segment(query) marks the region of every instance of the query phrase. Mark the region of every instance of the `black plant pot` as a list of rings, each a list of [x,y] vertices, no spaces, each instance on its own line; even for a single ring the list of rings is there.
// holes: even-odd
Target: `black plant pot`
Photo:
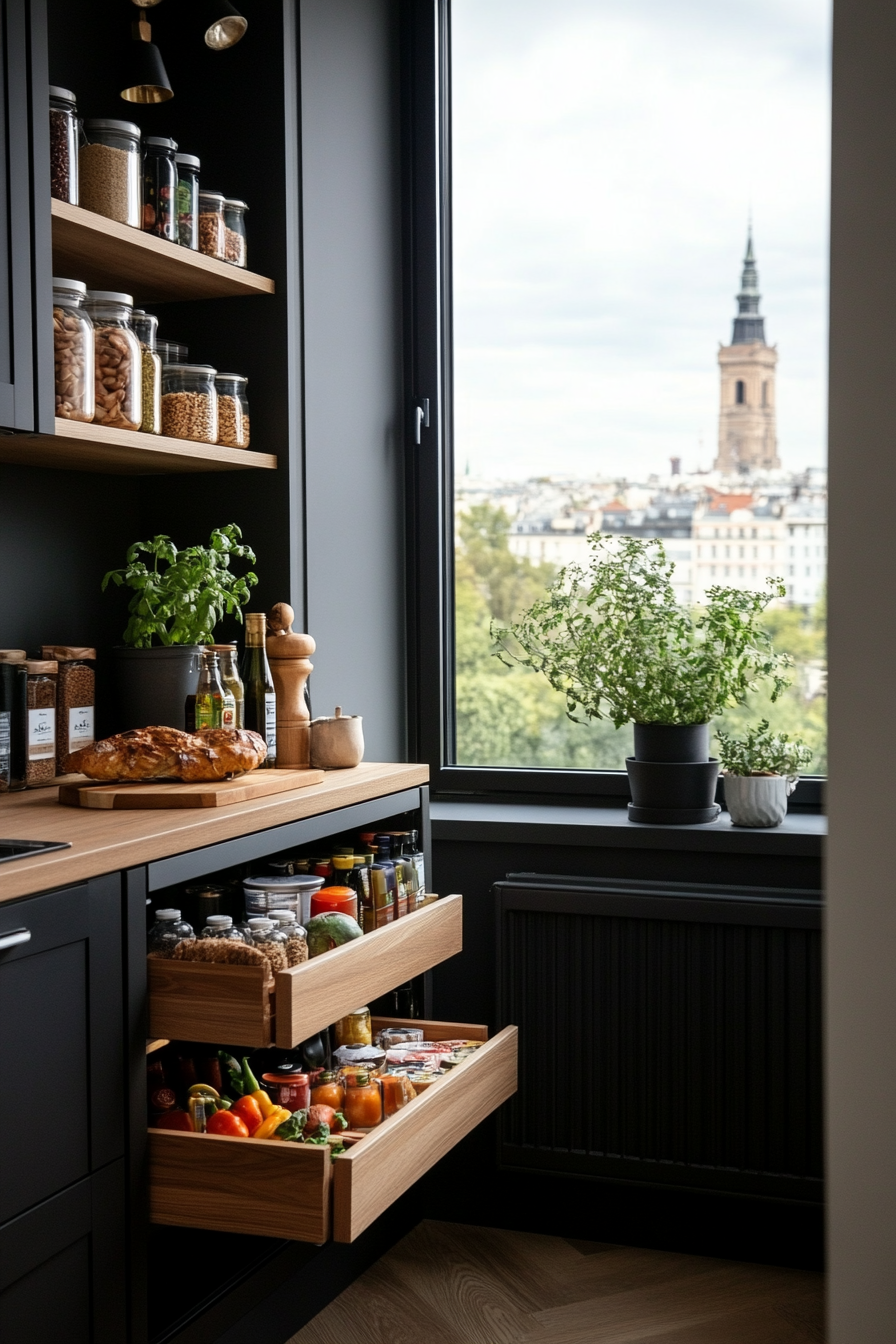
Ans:
[[[183,730],[185,725],[185,703],[188,695],[195,693],[200,669],[201,645],[136,649],[128,647],[113,648],[117,732],[159,724]]]
[[[626,759],[632,801],[628,807],[629,819],[634,822],[669,825],[685,825],[702,824],[714,821],[722,810],[714,800],[719,770],[719,761],[709,757],[709,725],[634,724],[635,755]]]
[[[709,758],[709,724],[672,725],[653,723],[642,724],[634,723],[634,760],[648,762],[706,762]]]

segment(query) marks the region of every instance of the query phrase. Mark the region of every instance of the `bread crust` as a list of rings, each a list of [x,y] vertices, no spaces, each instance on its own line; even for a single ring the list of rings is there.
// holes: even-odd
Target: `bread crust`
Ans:
[[[210,729],[191,734],[163,726],[152,726],[142,729],[136,729],[101,740],[70,754],[66,762],[66,771],[82,773],[90,779],[108,781],[142,781],[170,779],[186,782],[206,782],[218,780],[256,768],[266,759],[267,749],[263,738],[253,731],[244,729]]]

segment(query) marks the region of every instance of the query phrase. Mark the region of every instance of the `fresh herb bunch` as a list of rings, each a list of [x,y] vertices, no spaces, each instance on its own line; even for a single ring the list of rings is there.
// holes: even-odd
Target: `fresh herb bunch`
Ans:
[[[801,739],[784,733],[771,733],[768,720],[762,720],[756,727],[749,730],[745,738],[739,739],[721,730],[716,733],[719,744],[719,758],[723,769],[729,774],[741,776],[760,775],[780,775],[793,778],[811,761],[813,752]]]
[[[611,718],[617,728],[628,722],[679,725],[704,723],[743,700],[761,682],[770,682],[773,702],[790,683],[787,670],[793,663],[789,655],[776,653],[759,619],[772,600],[786,594],[782,581],[769,579],[767,593],[712,586],[706,607],[691,610],[678,604],[670,581],[674,568],[659,540],[594,535],[588,570],[574,564],[562,569],[546,595],[505,628],[492,622],[493,653],[508,666],[517,663],[544,674],[553,688],[566,696],[568,717],[577,723],[576,710],[589,719]]]
[[[242,532],[234,523],[212,531],[208,547],[192,546],[179,551],[168,536],[160,533],[150,541],[134,543],[126,552],[126,567],[108,572],[101,583],[104,592],[110,582],[135,590],[127,608],[131,616],[124,634],[125,644],[137,648],[150,648],[154,639],[164,646],[212,643],[214,627],[226,612],[242,620],[241,606],[249,600],[251,587],[258,583],[257,576],[250,570],[241,577],[230,571],[231,560],[240,559],[255,564],[255,553],[240,541]],[[151,566],[141,556],[151,556]]]

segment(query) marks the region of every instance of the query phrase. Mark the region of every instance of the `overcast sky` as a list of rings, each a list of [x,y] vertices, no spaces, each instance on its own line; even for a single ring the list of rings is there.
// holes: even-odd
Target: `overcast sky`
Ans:
[[[452,0],[455,395],[457,471],[508,477],[558,473],[639,475],[667,471],[670,455],[682,456],[686,469],[711,466],[717,445],[718,345],[729,341],[751,207],[767,340],[779,348],[777,387],[779,449],[784,467],[794,470],[825,461],[827,265],[829,173],[830,0]]]

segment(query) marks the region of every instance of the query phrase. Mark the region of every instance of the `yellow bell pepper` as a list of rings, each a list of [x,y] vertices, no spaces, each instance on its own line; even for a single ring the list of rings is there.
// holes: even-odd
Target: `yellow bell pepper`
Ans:
[[[265,1120],[253,1136],[256,1139],[268,1139],[272,1137],[278,1127],[286,1120],[290,1118],[290,1112],[284,1108],[278,1106]]]
[[[264,1089],[260,1089],[251,1093],[252,1098],[257,1102],[264,1118],[268,1118],[276,1107],[268,1094]]]

